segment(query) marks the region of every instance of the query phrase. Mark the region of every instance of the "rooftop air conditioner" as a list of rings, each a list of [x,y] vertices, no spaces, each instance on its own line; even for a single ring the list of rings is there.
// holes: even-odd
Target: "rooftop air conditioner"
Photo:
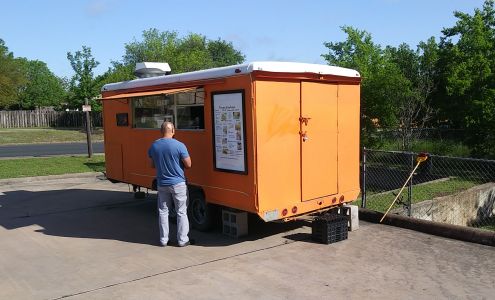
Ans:
[[[136,64],[135,70],[134,74],[139,78],[146,78],[160,76],[168,75],[171,73],[171,69],[168,63],[150,62],[142,62]]]

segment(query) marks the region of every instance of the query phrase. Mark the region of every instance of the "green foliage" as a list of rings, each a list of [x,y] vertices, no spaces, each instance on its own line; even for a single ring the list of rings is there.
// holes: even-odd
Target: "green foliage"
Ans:
[[[394,122],[391,112],[393,108],[390,102],[386,101],[388,97],[384,95],[385,89],[377,89],[377,87],[387,83],[381,81],[381,77],[385,77],[389,70],[383,56],[383,51],[380,46],[374,43],[370,33],[346,26],[341,28],[347,35],[347,39],[342,42],[327,42],[323,44],[329,49],[329,53],[321,55],[329,64],[358,70],[363,78],[361,89],[363,124],[366,130],[363,132],[364,144],[369,146],[373,143],[371,134],[366,134],[374,128],[373,120],[380,119],[380,122],[389,123]]]
[[[323,44],[329,49],[329,53],[321,56],[330,64],[359,70],[362,77],[362,86],[361,90],[363,122],[364,127],[363,136],[363,144],[370,146],[376,145],[377,141],[373,139],[373,133],[378,126],[385,127],[400,127],[404,134],[402,148],[407,149],[410,144],[409,140],[412,127],[423,126],[430,114],[427,102],[432,88],[426,90],[426,86],[431,87],[430,83],[425,83],[426,78],[422,66],[432,58],[422,58],[420,50],[414,51],[404,44],[400,45],[398,48],[390,47],[383,48],[379,45],[374,43],[370,33],[350,27],[341,27],[347,35],[347,39],[342,42],[328,42]]]
[[[51,72],[45,63],[37,60],[31,61],[24,59],[21,59],[25,75],[27,80],[20,93],[18,106],[23,109],[33,109],[37,107],[44,107],[51,106],[58,107],[65,96],[65,92],[62,81]]]
[[[171,32],[167,31],[161,32],[157,29],[144,30],[142,36],[142,41],[135,40],[132,42],[125,45],[125,54],[122,61],[123,65],[134,65],[138,62],[149,61],[164,62],[168,59],[175,58],[176,54],[177,45],[179,41],[178,34],[175,32]]]
[[[495,217],[491,217],[483,222],[483,224],[479,224],[479,228],[482,229],[491,231],[495,231]]]
[[[235,49],[232,43],[220,39],[215,40],[208,40],[206,47],[210,57],[211,63],[211,67],[219,67],[242,63],[245,59],[245,57],[240,51]]]
[[[92,158],[89,158],[81,156],[65,157],[61,156],[57,157],[41,158],[12,159],[0,160],[0,179],[37,176],[56,175],[73,173],[94,172],[103,172],[105,169],[105,155],[96,155]]]
[[[125,45],[125,54],[120,62],[113,61],[111,68],[102,76],[99,78],[100,86],[106,83],[128,80],[136,78],[133,74],[136,63],[146,61],[161,62],[165,62],[169,63],[173,73],[180,73],[210,68],[231,65],[241,63],[245,60],[244,55],[233,47],[232,43],[220,39],[214,40],[209,40],[203,35],[192,33],[184,37],[179,37],[178,33],[173,31],[160,31],[156,29],[143,30],[142,41],[135,40]]]
[[[486,0],[482,9],[476,9],[472,15],[455,11],[456,23],[453,27],[444,29],[440,45],[441,61],[439,68],[441,73],[440,80],[442,88],[439,92],[438,97],[439,101],[438,105],[444,118],[448,120],[451,126],[469,130],[471,136],[467,141],[473,148],[473,154],[481,156],[495,156],[495,24],[495,12],[493,0]]]
[[[107,83],[111,83],[124,81],[131,80],[135,78],[134,74],[133,74],[135,66],[131,65],[125,65],[119,62],[112,62],[112,67],[107,70],[104,74],[97,77],[96,79],[98,83],[98,87],[101,89],[102,86]]]
[[[471,153],[469,147],[460,142],[456,140],[444,139],[422,139],[413,141],[410,146],[410,151],[417,152],[426,152],[431,154],[448,156],[455,157],[470,157]],[[396,139],[379,139],[379,149],[384,150],[388,150],[393,151],[401,148],[401,142]]]
[[[430,38],[427,43],[421,43],[416,50],[412,50],[407,44],[401,44],[398,48],[387,46],[386,51],[387,55],[392,64],[398,67],[399,71],[403,78],[403,83],[400,87],[403,93],[397,97],[398,100],[395,105],[397,109],[396,114],[399,121],[399,131],[401,139],[401,150],[410,150],[413,143],[413,130],[419,128],[423,128],[427,122],[431,120],[435,112],[430,105],[431,99],[431,95],[434,90],[434,79],[432,69],[436,64],[435,55],[436,43],[434,39]]]
[[[18,103],[19,94],[23,86],[27,81],[20,63],[18,59],[15,59],[13,53],[9,51],[4,41],[0,38],[0,109],[10,108],[9,107]]]
[[[61,80],[50,71],[45,63],[37,60],[31,61],[25,58],[15,58],[13,53],[9,52],[4,42],[0,38],[0,108],[23,109],[34,109],[35,107],[58,106],[65,95],[65,91]]]
[[[95,99],[99,94],[98,80],[95,80],[93,71],[99,64],[92,55],[90,47],[82,46],[82,51],[76,51],[74,55],[70,52],[67,53],[67,57],[75,73],[71,80],[68,99],[69,105],[72,108],[81,108],[87,98],[90,103],[93,110],[97,111],[101,110],[101,104]]]
[[[412,130],[428,125],[433,127],[446,126],[468,132],[467,137],[462,142],[470,147],[472,156],[481,157],[495,157],[495,50],[495,17],[494,0],[486,0],[482,9],[476,9],[472,15],[455,11],[456,25],[444,30],[439,45],[433,37],[422,43],[414,50],[404,43],[396,47],[388,46],[384,49],[373,42],[371,35],[367,32],[344,26],[343,31],[348,35],[344,42],[324,43],[330,53],[322,55],[330,64],[357,69],[362,74],[363,144],[369,147],[381,146],[376,134],[377,127],[398,128],[401,136],[400,150],[411,150],[417,143],[413,140]],[[459,151],[465,152],[464,145]]]

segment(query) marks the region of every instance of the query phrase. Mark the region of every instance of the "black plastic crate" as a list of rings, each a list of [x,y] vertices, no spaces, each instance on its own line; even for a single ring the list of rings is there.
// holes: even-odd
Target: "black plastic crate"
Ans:
[[[335,243],[336,242],[347,239],[348,235],[348,221],[347,217],[335,214],[328,214],[315,218],[312,223],[312,235],[311,233],[312,240],[325,244]]]

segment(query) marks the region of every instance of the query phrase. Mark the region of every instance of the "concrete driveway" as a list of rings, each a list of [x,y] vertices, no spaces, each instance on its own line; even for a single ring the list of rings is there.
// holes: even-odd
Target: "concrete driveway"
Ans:
[[[198,244],[184,248],[156,246],[158,234],[154,195],[146,200],[134,200],[126,185],[113,184],[91,175],[77,178],[54,177],[50,180],[34,181],[0,181],[0,299],[58,299],[62,298],[89,299],[282,299],[320,298],[327,299],[403,299],[459,298],[493,299],[495,292],[495,248],[436,237],[404,229],[362,222],[360,230],[349,233],[348,240],[329,245],[314,244],[309,239],[310,229],[305,222],[282,224],[262,223],[251,220],[249,238],[234,240],[224,236],[218,231],[207,233],[191,232]]]

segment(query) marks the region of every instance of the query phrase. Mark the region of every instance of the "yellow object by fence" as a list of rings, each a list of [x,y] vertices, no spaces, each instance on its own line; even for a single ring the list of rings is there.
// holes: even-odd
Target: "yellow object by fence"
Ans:
[[[424,153],[420,153],[416,159],[417,164],[416,165],[407,179],[397,195],[383,216],[380,220],[380,224],[382,222],[399,197],[407,184],[412,177],[414,173],[421,163],[427,160],[428,159],[428,155]]]

